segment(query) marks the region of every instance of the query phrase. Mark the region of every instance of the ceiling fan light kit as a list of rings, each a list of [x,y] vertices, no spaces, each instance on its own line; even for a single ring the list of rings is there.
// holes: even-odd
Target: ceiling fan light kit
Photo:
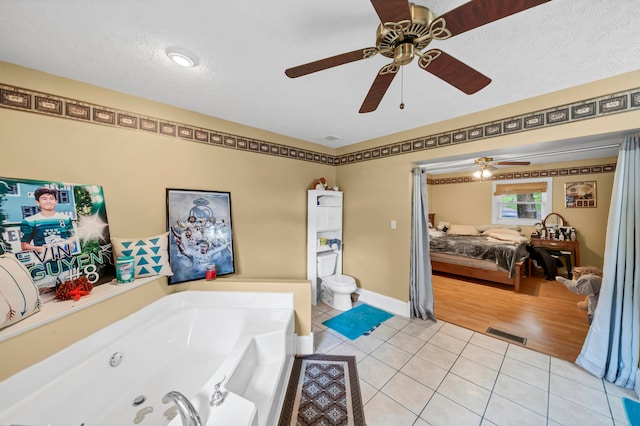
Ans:
[[[400,68],[412,62],[415,56],[419,57],[418,66],[428,72],[469,95],[475,93],[488,85],[491,79],[452,56],[438,49],[425,50],[432,40],[443,40],[541,4],[551,0],[472,0],[436,18],[434,14],[426,7],[410,3],[406,0],[370,0],[380,20],[377,30],[375,47],[369,47],[323,59],[287,69],[284,73],[291,78],[295,78],[359,60],[366,59],[378,54],[393,60],[390,64],[385,65],[379,70],[359,111],[363,113],[375,111]]]
[[[474,172],[473,175],[476,179],[478,179],[482,182],[483,180],[491,177],[496,169],[495,165],[531,165],[530,161],[494,161],[494,157],[480,157],[482,158],[475,159],[474,162],[478,167],[479,169]]]
[[[474,177],[481,180],[484,179],[486,179],[492,176],[492,172],[489,170],[485,168],[480,169],[482,170],[477,170],[477,171],[473,173]]]

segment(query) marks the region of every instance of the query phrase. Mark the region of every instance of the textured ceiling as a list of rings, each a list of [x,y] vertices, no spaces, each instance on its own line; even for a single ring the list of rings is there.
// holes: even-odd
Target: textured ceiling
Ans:
[[[439,48],[490,77],[493,83],[471,97],[418,68],[416,61],[404,67],[375,112],[363,114],[357,113],[376,73],[388,60],[381,55],[292,80],[283,75],[286,68],[345,52],[374,45],[378,17],[369,1],[319,0],[258,0],[232,1],[192,0],[185,2],[170,0],[1,0],[0,5],[0,60],[12,63],[327,146],[340,147],[635,70],[640,69],[640,8],[637,0],[556,0],[443,41],[435,41],[429,46]],[[184,48],[197,56],[198,66],[186,69],[175,66],[164,54],[168,47]],[[464,0],[416,0],[417,4],[430,7],[437,16],[461,4]],[[401,96],[407,107],[400,111]]]

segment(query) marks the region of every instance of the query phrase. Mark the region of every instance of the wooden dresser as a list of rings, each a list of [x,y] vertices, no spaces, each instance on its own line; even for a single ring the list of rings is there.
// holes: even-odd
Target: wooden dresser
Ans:
[[[543,249],[555,250],[560,251],[569,251],[573,253],[574,261],[574,266],[580,266],[580,245],[578,241],[564,240],[541,239],[539,238],[531,238],[531,244],[534,246],[539,247]]]

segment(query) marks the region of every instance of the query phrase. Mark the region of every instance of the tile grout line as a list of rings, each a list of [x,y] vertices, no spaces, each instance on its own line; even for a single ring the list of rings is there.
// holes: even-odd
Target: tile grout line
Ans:
[[[462,357],[464,351],[470,344],[502,356],[500,364],[497,370],[496,378],[489,393],[489,398],[481,416],[481,420],[489,421],[486,417],[489,402],[495,393],[498,378],[502,372],[510,347],[513,346],[523,347],[512,342],[504,342],[504,340],[472,330],[472,334],[468,340],[461,339],[444,331],[443,327],[449,323],[445,322],[425,340],[415,337],[411,334],[403,331],[411,324],[421,325],[410,319],[399,328],[387,326],[393,331],[383,339],[375,335],[375,332],[371,335],[382,342],[375,349],[365,352],[356,345],[352,344],[344,337],[337,336],[340,342],[325,352],[328,353],[344,343],[348,343],[365,354],[364,360],[370,357],[377,362],[381,362],[384,365],[392,369],[393,373],[389,379],[385,383],[381,385],[379,389],[375,388],[375,391],[368,401],[366,405],[368,405],[378,393],[381,393],[413,416],[417,416],[413,423],[414,424],[420,420],[425,421],[421,415],[429,404],[448,375],[453,374],[458,377],[475,385],[475,383],[468,379],[458,375],[451,370]],[[381,390],[390,383],[392,379],[398,375],[398,373],[406,374],[401,371],[410,361],[416,357],[421,360],[425,360],[416,354],[421,350],[438,334],[452,338],[457,340],[464,341],[464,345],[458,354],[435,344],[433,345],[442,350],[455,355],[455,359],[448,368],[442,380],[438,383],[436,388],[428,399],[426,399],[419,414],[416,413],[391,396]],[[372,354],[385,344],[386,344],[409,355],[408,359],[397,368]],[[507,343],[506,351],[500,353],[471,342],[476,334]],[[397,336],[401,332],[421,342],[418,348],[412,353],[393,343],[390,340]],[[546,424],[549,425],[554,421],[550,418],[551,392],[552,364],[552,356],[547,355],[547,365],[548,369],[546,374],[548,382],[546,388],[547,397],[546,412]],[[612,408],[611,399],[614,395],[609,393],[602,378],[600,382],[604,389],[610,419],[615,423],[615,419]],[[562,378],[583,386],[594,389],[587,385],[568,377],[560,376]],[[515,377],[508,375],[518,381],[535,387],[543,391],[543,389],[539,387]],[[532,412],[537,413],[530,408],[507,398],[511,402],[516,404]],[[516,361],[521,362],[533,367],[537,366],[516,358],[511,358]],[[458,405],[459,403],[441,394],[438,394]],[[427,388],[432,389],[420,381],[416,381]],[[366,383],[373,388],[371,384],[364,379],[360,379]],[[461,405],[461,406],[473,413],[474,411]],[[523,348],[533,351],[532,349],[524,347]],[[411,376],[406,376],[413,380]],[[426,330],[431,327],[425,327]],[[333,337],[337,335],[332,333]],[[594,411],[596,413],[603,414],[598,412]]]
[[[496,378],[490,391],[489,400],[488,400],[481,417],[481,421],[486,419],[486,413],[490,402],[494,394],[495,386],[496,388],[497,381],[500,375],[502,367],[503,366],[510,343],[507,343],[507,347],[505,350],[504,354],[502,356],[502,362],[501,360],[500,366],[497,372]],[[488,418],[487,421],[491,421]],[[476,333],[478,332],[473,332]]]
[[[417,414],[409,408],[389,395],[388,395],[382,391],[382,388],[388,384],[397,374],[404,374],[401,370],[411,359],[415,358],[420,350],[425,347],[428,342],[441,330],[442,326],[432,334],[427,340],[423,341],[422,345],[417,349],[415,353],[406,352],[411,355],[409,359],[403,364],[403,366],[397,369],[381,360],[377,359],[375,356],[371,355],[375,350],[368,354],[367,355],[381,362],[387,366],[395,370],[395,372],[391,377],[381,388],[376,390],[376,391],[369,401],[370,402],[378,393],[382,393],[386,397],[390,399],[409,412],[416,415],[416,419],[414,421],[414,425],[418,420],[422,420],[421,415],[435,394],[437,393],[437,389],[433,391],[432,395],[427,399],[419,413]],[[414,337],[409,334],[402,331],[408,326],[414,322],[409,320],[402,328],[398,329],[394,329],[395,333],[391,336],[382,342],[386,343],[400,350],[404,350],[403,349],[389,342],[391,338],[401,332],[409,336]],[[419,381],[415,380],[409,376],[406,376],[428,389],[433,390],[427,386],[423,383]],[[415,338],[418,340],[422,340],[423,339]],[[438,386],[439,387],[442,382],[440,382]],[[374,386],[372,385],[367,382],[369,385]],[[365,382],[367,381],[363,379]]]
[[[376,391],[367,404],[379,393],[382,393],[384,396],[389,398],[408,411],[413,414],[414,412],[410,409],[402,404],[401,402],[397,401],[389,395],[385,394],[382,390],[396,375],[400,373],[405,374],[400,371],[415,355],[408,352],[406,352],[412,356],[403,364],[403,366],[397,369],[393,366],[390,365],[383,361],[376,358],[375,356],[371,355],[376,350],[374,350],[366,356],[370,356],[374,359],[381,362],[387,366],[395,370],[395,372],[390,378],[387,382],[378,389]],[[397,349],[401,350],[403,349],[389,342],[389,340],[400,332],[410,324],[413,322],[409,320],[402,328],[398,329],[391,327],[394,331],[394,334],[385,340],[384,339],[382,344],[387,343]],[[420,414],[417,414],[414,423],[420,418]],[[425,341],[418,351],[426,345],[427,341]],[[419,382],[417,382],[424,386],[426,386]],[[429,403],[425,403],[425,407]],[[405,334],[409,335],[411,334],[405,333]],[[374,385],[368,384],[372,386]]]

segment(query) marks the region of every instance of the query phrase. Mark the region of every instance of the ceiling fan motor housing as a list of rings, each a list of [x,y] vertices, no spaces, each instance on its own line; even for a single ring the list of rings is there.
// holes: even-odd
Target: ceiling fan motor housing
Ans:
[[[419,51],[427,47],[431,41],[431,37],[426,37],[418,43],[414,43],[414,40],[429,34],[429,28],[435,17],[430,9],[410,3],[411,21],[407,26],[400,31],[388,25],[386,26],[382,23],[378,26],[376,40],[376,45],[381,55],[393,59],[397,65],[404,65],[409,63],[413,59],[415,49]]]
[[[412,43],[406,42],[407,43],[402,43],[396,46],[394,50],[394,64],[402,66],[407,64],[411,62],[414,56],[414,47]]]

